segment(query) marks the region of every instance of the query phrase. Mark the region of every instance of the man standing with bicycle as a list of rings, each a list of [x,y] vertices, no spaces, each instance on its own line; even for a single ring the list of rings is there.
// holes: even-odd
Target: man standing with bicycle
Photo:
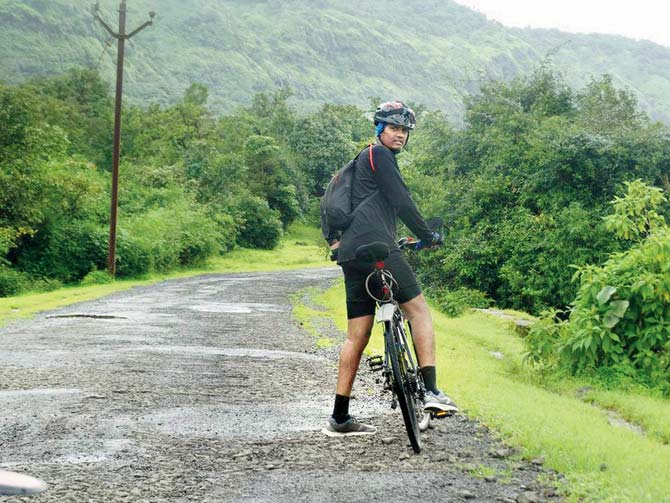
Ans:
[[[401,286],[394,294],[406,318],[411,324],[418,359],[426,389],[425,408],[450,413],[458,411],[456,404],[436,387],[435,352],[434,335],[430,311],[413,272],[396,243],[396,215],[427,246],[439,245],[444,239],[439,233],[430,230],[417,208],[402,177],[395,157],[406,144],[411,130],[415,128],[415,113],[399,100],[380,104],[374,115],[377,143],[360,153],[357,158],[352,188],[352,208],[357,208],[350,226],[340,234],[323,230],[344,274],[348,323],[347,338],[340,353],[337,385],[334,410],[323,432],[333,436],[374,434],[377,428],[359,422],[349,414],[349,399],[362,354],[369,340],[373,325],[376,303],[366,292],[365,281],[375,265],[357,261],[354,254],[359,246],[375,242],[387,243],[391,251],[385,266]]]

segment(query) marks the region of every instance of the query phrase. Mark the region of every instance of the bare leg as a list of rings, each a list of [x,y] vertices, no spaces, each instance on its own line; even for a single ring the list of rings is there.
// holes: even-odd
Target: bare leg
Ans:
[[[336,393],[343,396],[350,396],[353,385],[363,351],[367,345],[371,333],[374,317],[369,315],[348,320],[348,330],[347,339],[344,344],[340,353],[338,377]]]
[[[439,417],[447,416],[459,411],[457,405],[446,395],[437,388],[435,365],[435,344],[432,320],[425,298],[422,294],[401,305],[405,318],[411,322],[413,338],[418,360],[427,390],[425,407],[434,411],[439,411]]]
[[[420,295],[400,306],[406,319],[410,321],[412,326],[412,335],[414,342],[420,367],[435,366],[435,347],[434,334],[431,315],[427,303],[423,294]]]

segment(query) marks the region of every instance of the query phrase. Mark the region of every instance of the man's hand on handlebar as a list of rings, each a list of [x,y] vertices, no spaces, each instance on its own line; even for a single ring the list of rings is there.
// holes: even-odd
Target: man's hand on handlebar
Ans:
[[[442,245],[444,242],[444,235],[436,231],[433,231],[432,236],[433,237],[432,241],[427,243],[425,240],[415,240],[414,238],[408,237],[402,238],[398,241],[398,245],[400,249],[407,249],[417,251],[426,248],[432,248],[436,246]]]
[[[431,245],[428,246],[438,246],[444,244],[444,234],[441,233],[436,231],[433,231],[432,236],[433,234],[433,240]]]

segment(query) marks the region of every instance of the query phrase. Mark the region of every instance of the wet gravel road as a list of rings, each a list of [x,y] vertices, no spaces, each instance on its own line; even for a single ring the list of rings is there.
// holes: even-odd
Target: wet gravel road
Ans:
[[[340,274],[338,269],[326,268],[288,272],[216,275],[170,281],[118,293],[105,298],[38,315],[34,320],[16,322],[0,330],[0,468],[30,474],[49,483],[47,492],[29,498],[7,497],[1,501],[72,502],[307,502],[444,501],[511,502],[558,501],[552,490],[536,483],[542,471],[541,461],[520,462],[510,450],[492,440],[486,429],[461,415],[440,421],[424,435],[424,453],[414,456],[406,439],[399,410],[392,412],[370,373],[362,369],[351,408],[380,429],[375,436],[340,439],[325,437],[320,431],[332,407],[338,348],[317,349],[314,338],[292,317],[291,296],[308,287],[327,288]],[[340,341],[344,335],[326,324],[319,329]]]

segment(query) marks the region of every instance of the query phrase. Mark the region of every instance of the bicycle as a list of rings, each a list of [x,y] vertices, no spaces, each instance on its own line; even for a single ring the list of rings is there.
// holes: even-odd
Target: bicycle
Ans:
[[[375,262],[375,268],[366,279],[366,291],[377,303],[378,307],[375,322],[384,324],[384,356],[379,355],[368,358],[367,363],[371,371],[381,371],[384,379],[383,389],[392,393],[391,409],[395,409],[399,404],[405,425],[412,449],[418,454],[422,451],[420,433],[428,428],[433,417],[444,417],[448,414],[441,411],[428,412],[424,410],[423,404],[426,391],[421,373],[413,353],[414,347],[413,338],[410,350],[403,314],[398,303],[394,298],[393,291],[399,285],[390,272],[384,268],[384,261],[390,253],[388,245],[379,241],[359,247],[356,252],[357,259]],[[421,242],[404,237],[398,244],[402,250],[419,249]],[[373,279],[377,279],[381,286],[381,296],[377,297],[371,290],[369,282]],[[432,219],[428,224],[433,229],[441,227],[441,219]],[[411,339],[411,325],[408,321],[409,335]]]

